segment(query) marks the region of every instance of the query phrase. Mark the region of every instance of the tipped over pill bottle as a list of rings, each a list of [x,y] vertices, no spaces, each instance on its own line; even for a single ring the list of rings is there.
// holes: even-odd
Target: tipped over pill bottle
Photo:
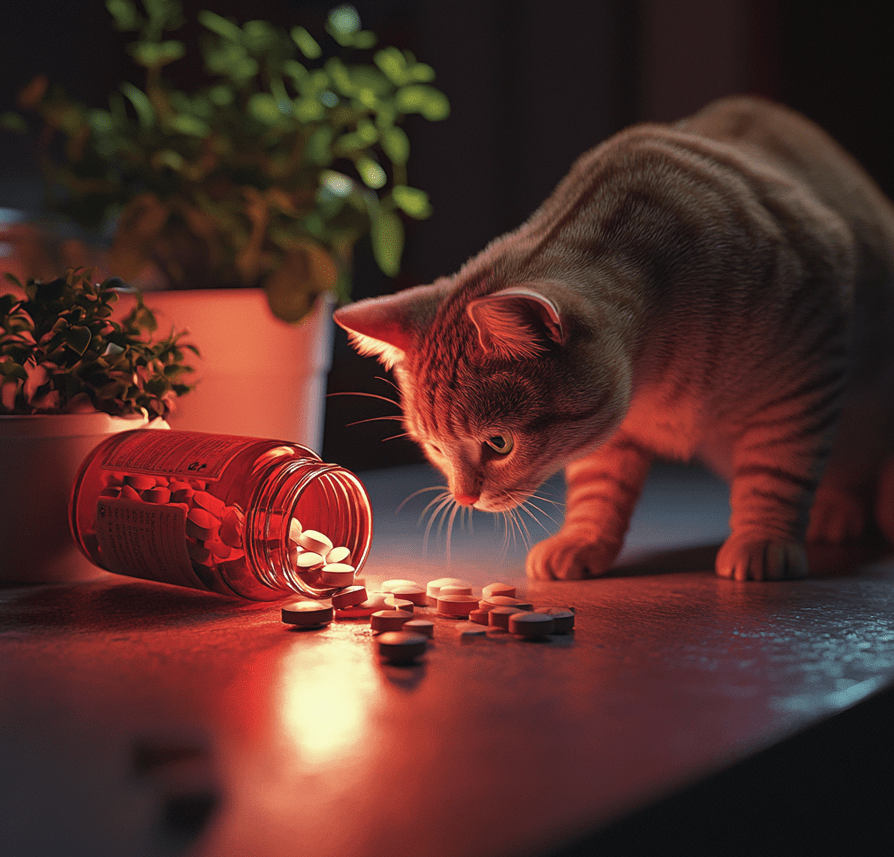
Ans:
[[[325,598],[340,588],[365,562],[372,541],[372,513],[367,493],[356,475],[337,465],[324,463],[312,450],[290,442],[177,430],[145,429],[116,434],[100,444],[85,458],[73,486],[69,512],[71,529],[78,546],[93,563],[111,572],[254,600],[273,600],[299,593]]]

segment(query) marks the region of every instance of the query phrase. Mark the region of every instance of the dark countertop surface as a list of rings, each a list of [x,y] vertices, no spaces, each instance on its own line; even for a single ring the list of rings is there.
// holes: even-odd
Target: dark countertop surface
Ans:
[[[656,469],[635,517],[620,567],[599,580],[569,583],[527,582],[523,570],[523,526],[506,536],[503,522],[458,517],[416,520],[436,491],[405,498],[438,480],[425,466],[362,473],[376,510],[376,540],[364,573],[370,588],[384,578],[464,577],[477,585],[511,580],[537,605],[575,607],[576,631],[541,643],[507,637],[463,642],[450,619],[436,618],[435,641],[418,667],[379,664],[366,620],[337,622],[317,632],[283,626],[278,605],[245,603],[107,574],[85,584],[0,588],[0,851],[9,857],[191,854],[195,857],[334,855],[521,857],[556,853],[634,813],[703,782],[885,693],[894,681],[894,562],[888,552],[867,547],[811,549],[815,577],[799,582],[753,583],[717,579],[711,571],[714,553],[726,533],[726,488],[700,471],[676,467]],[[522,516],[531,539],[544,533],[532,517]],[[670,842],[653,853],[674,853]]]

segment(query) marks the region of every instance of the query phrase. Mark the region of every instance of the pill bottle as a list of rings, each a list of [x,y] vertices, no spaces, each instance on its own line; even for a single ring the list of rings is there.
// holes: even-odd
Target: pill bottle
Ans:
[[[344,585],[345,567],[359,571],[368,556],[372,538],[372,511],[364,486],[354,474],[338,465],[325,463],[312,450],[290,442],[177,430],[136,430],[114,435],[94,448],[83,461],[74,483],[69,506],[70,526],[78,547],[93,563],[111,572],[254,600],[273,600],[299,593],[326,598]],[[326,552],[338,556],[339,574],[326,574]],[[306,563],[305,535],[321,561]]]

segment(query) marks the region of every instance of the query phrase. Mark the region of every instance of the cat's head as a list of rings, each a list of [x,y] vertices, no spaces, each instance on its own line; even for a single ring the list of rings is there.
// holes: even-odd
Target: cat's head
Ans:
[[[604,441],[624,416],[630,399],[630,365],[626,353],[589,313],[578,293],[557,283],[527,283],[498,288],[458,289],[453,281],[446,279],[389,296],[363,300],[336,310],[335,321],[349,332],[351,343],[361,353],[377,356],[386,367],[393,368],[400,389],[406,429],[448,479],[451,492],[459,503],[487,511],[502,511],[522,503],[551,474]]]

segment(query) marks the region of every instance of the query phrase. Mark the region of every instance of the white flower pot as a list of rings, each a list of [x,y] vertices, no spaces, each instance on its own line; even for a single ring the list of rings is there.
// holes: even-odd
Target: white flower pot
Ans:
[[[69,494],[79,467],[87,453],[110,434],[147,426],[147,419],[111,417],[102,413],[55,415],[0,415],[0,580],[7,582],[40,583],[69,582],[106,574],[86,559],[77,547],[70,532],[68,521]],[[161,421],[155,420],[152,427],[168,427]]]
[[[225,289],[217,290],[154,291],[144,293],[145,302],[159,320],[159,334],[166,334],[172,326],[190,331],[186,339],[195,343],[201,351],[201,360],[189,355],[189,361],[197,368],[198,388],[177,401],[176,410],[168,417],[172,428],[296,441],[318,452],[322,448],[326,379],[331,366],[333,342],[332,299],[327,295],[318,300],[311,314],[298,325],[290,325],[276,318],[269,309],[263,289]],[[122,311],[133,305],[125,300]]]

